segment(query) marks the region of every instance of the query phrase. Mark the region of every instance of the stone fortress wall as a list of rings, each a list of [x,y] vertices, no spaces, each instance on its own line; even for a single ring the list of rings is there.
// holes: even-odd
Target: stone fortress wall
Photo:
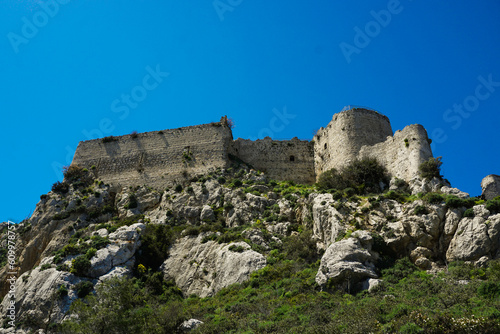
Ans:
[[[207,173],[219,167],[225,167],[229,164],[228,153],[229,147],[232,141],[232,133],[227,124],[222,121],[215,123],[185,127],[170,130],[166,130],[114,137],[115,140],[106,142],[101,139],[85,141],[79,143],[72,163],[87,168],[94,166],[98,177],[106,182],[119,186],[134,186],[146,184],[155,188],[163,188],[172,185],[180,179],[199,174]]]
[[[399,130],[393,135],[391,124],[387,117],[373,110],[362,108],[354,108],[335,114],[326,128],[320,128],[314,138],[315,173],[318,176],[323,172],[332,168],[341,168],[354,160],[369,157],[375,158],[386,167],[390,175],[408,181],[418,175],[418,168],[421,163],[433,156],[426,130],[422,126],[417,124],[406,126],[403,130]]]
[[[264,172],[272,179],[293,181],[298,183],[313,184],[321,173],[332,168],[340,168],[351,161],[365,157],[374,157],[384,164],[391,175],[408,181],[418,175],[418,166],[432,155],[426,131],[421,125],[411,125],[393,134],[389,119],[378,112],[364,108],[352,108],[334,115],[327,127],[320,129],[311,141],[297,139],[278,141],[267,138],[255,141],[242,139],[234,140],[225,115],[220,122],[201,125],[115,137],[116,140],[105,142],[101,139],[80,142],[75,153],[73,163],[86,168],[94,166],[98,177],[104,181],[119,186],[148,185],[158,189],[172,185],[180,180],[229,166],[231,155]]]
[[[314,153],[313,144],[309,141],[296,139],[281,141],[272,140],[269,136],[264,139],[253,141],[239,138],[232,143],[231,153],[247,163],[256,169],[264,172],[272,178],[279,180],[292,180],[299,183],[310,184],[315,183],[314,158]]]
[[[392,136],[393,132],[388,118],[383,115],[371,110],[357,108],[348,110],[335,114],[329,124],[324,128],[320,128],[313,139],[314,143],[315,159],[315,171],[317,175],[332,168],[340,168],[345,165],[358,158],[358,154],[363,146],[370,146],[385,141],[387,137]]]

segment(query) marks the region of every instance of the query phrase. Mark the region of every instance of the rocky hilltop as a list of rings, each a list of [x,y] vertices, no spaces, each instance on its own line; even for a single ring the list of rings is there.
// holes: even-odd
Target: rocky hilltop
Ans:
[[[102,315],[101,324],[84,306],[106,296],[127,296],[126,291],[148,291],[158,304],[142,310],[148,314],[140,332],[157,333],[193,330],[199,332],[244,331],[242,326],[253,332],[288,332],[279,321],[299,322],[288,313],[274,314],[285,305],[303,305],[310,294],[319,299],[313,303],[326,303],[340,292],[340,300],[349,301],[351,297],[342,297],[343,292],[353,296],[363,291],[391,309],[402,303],[388,285],[394,277],[384,275],[406,258],[406,267],[424,277],[443,277],[451,263],[459,263],[485,277],[489,275],[488,266],[500,257],[500,201],[495,176],[486,180],[488,199],[474,198],[450,185],[440,177],[416,177],[408,182],[393,178],[378,191],[368,192],[358,188],[335,189],[275,180],[235,159],[228,168],[220,168],[210,174],[198,175],[161,191],[145,186],[121,188],[101,181],[94,172],[74,165],[66,169],[64,182],[54,184],[51,192],[42,196],[31,217],[16,226],[16,254],[14,291],[7,279],[12,271],[7,264],[0,272],[3,301],[0,306],[4,326],[0,333],[28,333],[39,330],[44,333],[110,333],[105,324],[127,313],[130,320],[137,316],[121,311]],[[407,307],[390,317],[367,321],[365,328],[403,328],[398,319],[410,320],[421,330],[427,315],[418,316]],[[301,321],[317,332],[333,332],[341,328],[320,317],[322,310],[317,310]],[[499,312],[489,311],[477,328],[497,330]],[[229,315],[236,319],[249,311],[241,305],[246,305],[267,320],[233,323]],[[275,301],[271,309],[260,302],[247,305],[244,301],[258,298],[265,286],[265,299]],[[242,296],[222,308],[208,304],[231,296]],[[474,286],[472,281],[445,278],[450,285]],[[6,249],[9,238],[7,222],[2,224],[2,244]],[[9,309],[15,304],[15,328],[10,326]],[[453,308],[461,304],[457,301],[444,301],[453,317]],[[160,327],[147,328],[152,319],[159,319]],[[286,290],[292,282],[300,287]],[[493,284],[491,295],[495,296],[497,285]],[[133,306],[143,303],[135,299]],[[338,307],[332,304],[324,310]]]

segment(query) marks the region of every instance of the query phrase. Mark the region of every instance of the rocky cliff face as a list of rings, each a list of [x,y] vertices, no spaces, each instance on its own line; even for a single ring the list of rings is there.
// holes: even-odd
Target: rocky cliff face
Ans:
[[[0,272],[3,301],[0,306],[0,314],[5,315],[10,305],[15,301],[18,332],[30,329],[51,332],[53,325],[71,317],[70,306],[74,301],[93,291],[97,286],[111,277],[140,276],[149,271],[160,272],[164,280],[176,285],[186,297],[192,295],[207,297],[234,283],[243,283],[254,272],[265,267],[270,253],[285,237],[309,230],[322,258],[316,279],[319,289],[329,289],[335,286],[350,290],[367,288],[377,282],[378,274],[377,266],[383,256],[408,257],[420,268],[435,271],[440,270],[450,261],[471,261],[479,265],[500,257],[500,207],[470,196],[437,180],[413,180],[409,185],[393,181],[390,191],[380,195],[358,196],[348,192],[318,193],[313,186],[302,186],[291,183],[270,181],[262,174],[243,166],[235,166],[209,175],[202,175],[174,188],[159,192],[145,186],[119,189],[88,177],[87,172],[43,195],[32,216],[17,226],[17,276],[14,299],[8,295],[7,266]],[[6,245],[7,235],[3,225],[2,244]],[[0,333],[11,333],[14,329],[0,329]]]

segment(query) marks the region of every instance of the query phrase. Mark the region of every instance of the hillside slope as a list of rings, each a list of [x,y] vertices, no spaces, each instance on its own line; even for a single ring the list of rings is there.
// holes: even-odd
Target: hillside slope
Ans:
[[[315,333],[354,332],[491,332],[500,331],[500,264],[496,261],[500,256],[500,200],[472,198],[438,179],[414,179],[409,184],[393,179],[387,191],[377,194],[357,194],[354,188],[333,191],[319,190],[315,187],[270,180],[263,174],[235,162],[233,167],[184,181],[172,189],[156,190],[145,186],[125,189],[119,189],[95,179],[91,171],[74,166],[65,172],[65,182],[55,184],[51,192],[42,196],[32,216],[15,227],[17,281],[10,283],[11,268],[6,264],[0,272],[2,298],[0,312],[4,317],[2,333],[25,333],[40,329],[47,333],[171,333],[182,329],[201,333],[244,332],[270,333],[305,332]],[[3,223],[1,241],[6,250],[10,234],[8,225]],[[15,329],[9,325],[11,305],[15,305]]]

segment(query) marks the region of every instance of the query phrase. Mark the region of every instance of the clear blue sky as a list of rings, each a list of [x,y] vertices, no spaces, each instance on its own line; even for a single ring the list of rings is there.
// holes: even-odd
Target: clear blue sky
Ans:
[[[333,114],[350,104],[372,107],[389,117],[394,131],[416,122],[424,125],[433,141],[434,156],[443,156],[443,174],[454,186],[479,196],[481,179],[488,174],[500,174],[498,139],[500,101],[500,2],[496,0],[472,1],[342,1],[336,0],[298,1],[228,0],[162,1],[2,0],[0,4],[0,105],[2,118],[0,220],[20,221],[31,213],[42,194],[47,193],[55,181],[62,180],[61,166],[69,164],[79,141],[104,135],[118,135],[179,127],[216,121],[226,114],[235,121],[234,136],[245,138],[263,137],[311,139],[313,131],[329,122]]]

